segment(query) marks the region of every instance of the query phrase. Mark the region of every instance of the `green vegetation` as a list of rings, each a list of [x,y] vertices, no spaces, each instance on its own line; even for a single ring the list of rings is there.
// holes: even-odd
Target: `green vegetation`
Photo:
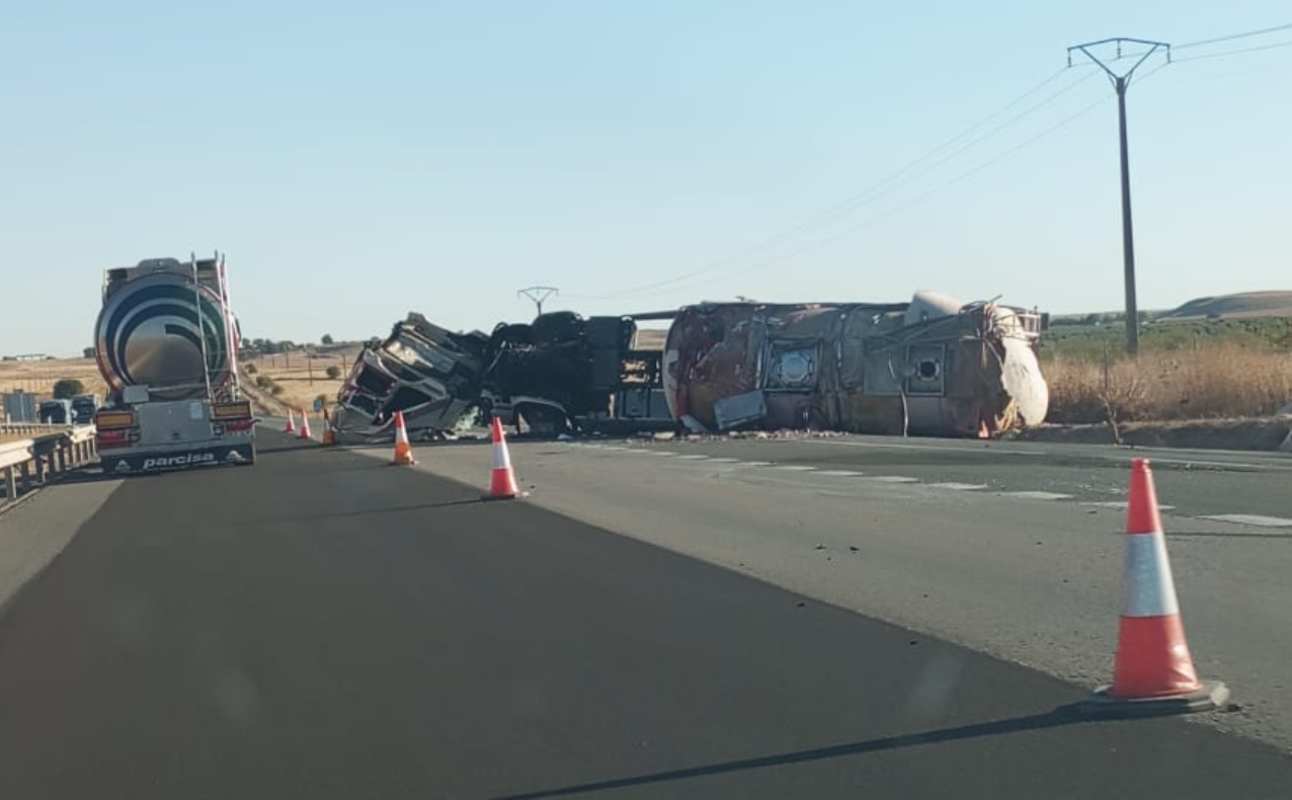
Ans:
[[[70,399],[76,395],[85,393],[85,389],[84,385],[80,380],[65,378],[57,381],[53,387],[53,397],[56,399]]]
[[[1224,344],[1255,350],[1286,350],[1292,347],[1292,318],[1254,318],[1245,320],[1215,320],[1176,322],[1162,321],[1142,325],[1140,335],[1141,352],[1197,351]],[[1056,320],[1041,339],[1040,356],[1043,362],[1059,358],[1102,362],[1106,351],[1110,360],[1118,360],[1122,357],[1125,339],[1124,316],[1118,315],[1118,320],[1101,324],[1061,324]],[[1088,315],[1093,317],[1110,315]]]
[[[338,379],[341,374],[341,368],[335,365],[331,365],[326,368],[325,374],[330,379]]]

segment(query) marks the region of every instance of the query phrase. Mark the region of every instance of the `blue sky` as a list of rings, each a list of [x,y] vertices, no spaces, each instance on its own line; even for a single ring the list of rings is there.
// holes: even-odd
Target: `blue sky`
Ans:
[[[1115,101],[1108,83],[1081,66],[1057,76],[1069,44],[1116,35],[1185,42],[1292,22],[1292,8],[1284,2],[842,3],[737,2],[255,3],[238,1],[185,9],[170,3],[29,3],[7,7],[0,43],[0,352],[74,352],[91,343],[102,270],[148,257],[226,250],[244,334],[303,340],[381,335],[410,309],[455,329],[532,316],[516,289],[539,282],[562,288],[550,307],[606,314],[667,308],[704,299],[901,301],[925,286],[971,299],[995,296],[1061,313],[1119,308],[1122,299]],[[1292,287],[1287,231],[1292,167],[1292,47],[1177,63],[1132,87],[1128,102],[1141,308],[1170,307],[1198,295]],[[1062,95],[960,152],[944,147],[874,197],[864,191],[1047,79],[1051,82],[957,143],[959,147],[1064,88]],[[1292,41],[1288,31],[1176,52],[1179,57]],[[822,215],[860,194],[859,207]]]

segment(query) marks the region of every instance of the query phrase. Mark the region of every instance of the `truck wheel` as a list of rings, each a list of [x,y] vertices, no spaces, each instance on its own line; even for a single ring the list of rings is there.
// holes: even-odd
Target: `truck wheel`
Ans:
[[[562,412],[547,406],[533,405],[526,405],[517,409],[517,417],[523,419],[525,426],[532,435],[554,437],[570,431],[570,423],[568,417]]]

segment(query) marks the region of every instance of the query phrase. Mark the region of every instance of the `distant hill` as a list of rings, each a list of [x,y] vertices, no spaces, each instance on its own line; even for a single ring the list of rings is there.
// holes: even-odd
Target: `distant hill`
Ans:
[[[1240,319],[1264,317],[1292,317],[1292,291],[1261,291],[1193,299],[1159,317],[1162,321],[1208,319]]]

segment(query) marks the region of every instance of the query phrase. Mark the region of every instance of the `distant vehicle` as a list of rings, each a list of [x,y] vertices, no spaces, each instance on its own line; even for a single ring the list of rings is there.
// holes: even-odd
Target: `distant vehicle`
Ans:
[[[72,398],[71,403],[74,415],[75,424],[89,424],[93,422],[100,404],[97,395],[91,394],[81,394]]]
[[[3,416],[13,423],[28,422],[35,422],[38,418],[38,411],[34,394],[20,391],[3,394]]]
[[[249,401],[242,398],[235,361],[239,337],[229,305],[223,258],[181,262],[172,258],[148,259],[133,267],[109,269],[105,277],[102,308],[96,326],[96,359],[110,391],[108,403],[95,414],[96,438],[104,473],[127,474],[202,465],[255,463],[254,420]]]
[[[73,424],[74,414],[71,400],[66,399],[43,400],[39,408],[39,419],[41,423],[62,425]]]

